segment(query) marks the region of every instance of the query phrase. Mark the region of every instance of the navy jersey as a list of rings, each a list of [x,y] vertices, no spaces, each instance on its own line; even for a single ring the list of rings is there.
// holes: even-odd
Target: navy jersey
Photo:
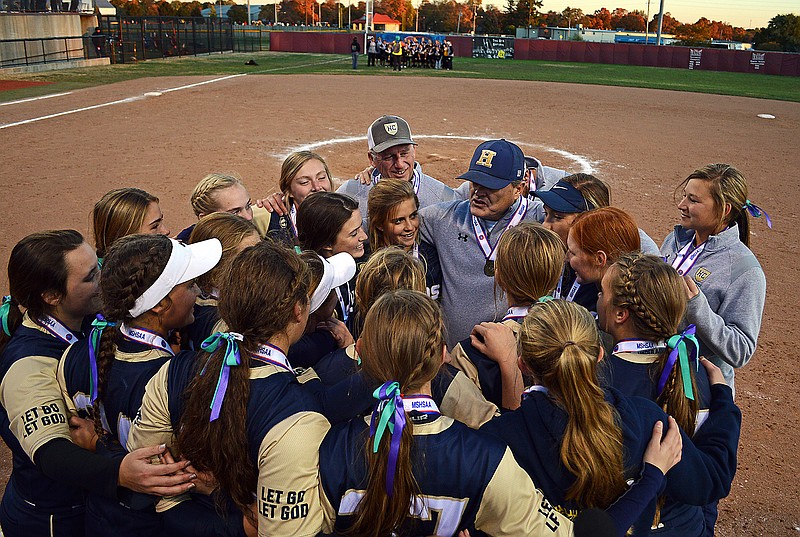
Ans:
[[[83,511],[83,492],[78,487],[57,482],[44,475],[33,462],[36,450],[53,439],[70,439],[66,408],[56,378],[58,362],[68,345],[83,335],[69,333],[70,342],[50,334],[26,315],[3,351],[0,363],[0,434],[12,453],[12,471],[3,500],[5,512],[7,502],[12,502],[20,508],[26,517],[47,519],[53,514]]]
[[[185,350],[192,350],[197,351],[201,350],[201,343],[209,336],[213,334],[215,327],[219,320],[216,298],[198,298],[193,308],[194,322],[180,330],[181,338],[181,348]]]
[[[428,243],[424,242],[419,244],[419,259],[423,262],[426,272],[426,290],[428,295],[433,299],[438,301],[440,296],[443,278],[442,271],[437,251],[433,246]]]
[[[322,329],[304,335],[295,343],[289,349],[287,356],[293,367],[300,367],[302,368],[315,367],[320,360],[338,349],[338,347],[335,340],[329,331]]]
[[[597,297],[599,290],[598,284],[594,283],[579,284],[581,285],[570,300],[584,307],[596,316],[597,308]],[[576,274],[567,261],[564,269],[560,283],[560,296],[555,297],[567,299],[571,292],[576,281]]]
[[[274,215],[270,220],[267,232],[267,237],[278,243],[282,244],[289,248],[293,248],[297,243],[297,236],[296,229],[291,220],[288,214],[280,216]]]
[[[706,426],[694,438],[694,443],[682,430],[683,442],[682,460],[670,470],[667,480],[666,495],[672,499],[683,503],[681,512],[673,511],[673,527],[684,535],[701,535],[703,526],[701,506],[727,495],[736,469],[736,455],[742,414],[733,402],[730,389],[726,386],[713,386],[715,413],[711,413]],[[561,462],[560,449],[568,418],[565,411],[543,392],[531,392],[519,409],[505,414],[483,426],[482,429],[498,436],[507,442],[518,461],[557,508],[571,517],[576,516],[582,507],[575,502],[566,499],[566,491],[574,483],[574,476],[568,472]],[[623,435],[625,478],[634,478],[641,470],[643,455],[651,436],[654,423],[659,420],[666,423],[666,414],[651,401],[638,397],[627,397],[610,387],[606,392],[606,399],[616,410]],[[648,534],[653,517],[648,519],[647,510],[636,524],[637,535]],[[648,512],[654,512],[655,504]]]
[[[413,474],[419,486],[421,495],[399,533],[406,535],[429,535],[450,536],[465,528],[476,534],[478,530],[494,535],[569,535],[572,527],[562,516],[555,512],[516,463],[504,443],[444,416],[412,413],[407,416],[414,424],[414,442],[411,453]],[[368,466],[365,452],[370,426],[360,419],[332,428],[320,447],[319,457],[321,485],[332,512],[328,515],[334,518],[333,531],[343,532],[352,525],[354,514],[368,483]]]

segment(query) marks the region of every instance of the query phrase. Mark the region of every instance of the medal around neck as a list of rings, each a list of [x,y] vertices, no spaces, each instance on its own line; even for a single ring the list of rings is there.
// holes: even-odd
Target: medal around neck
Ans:
[[[484,266],[484,274],[488,277],[494,277],[495,273],[495,269],[494,262],[493,260],[487,260]]]

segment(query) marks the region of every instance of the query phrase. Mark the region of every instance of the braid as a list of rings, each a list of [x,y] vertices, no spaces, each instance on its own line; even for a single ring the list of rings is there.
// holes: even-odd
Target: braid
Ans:
[[[108,327],[103,332],[100,342],[100,347],[97,353],[98,385],[98,396],[93,405],[93,419],[96,432],[100,438],[106,433],[102,420],[102,401],[105,395],[105,391],[107,384],[107,379],[114,361],[116,350],[116,343],[119,334],[118,327]]]

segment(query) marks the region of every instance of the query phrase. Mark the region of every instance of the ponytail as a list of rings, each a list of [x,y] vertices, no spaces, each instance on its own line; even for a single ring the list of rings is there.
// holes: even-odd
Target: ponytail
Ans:
[[[19,304],[13,298],[11,295],[5,295],[2,300],[2,305],[0,305],[0,322],[2,326],[0,330],[0,353],[4,350],[16,330],[22,322],[23,316],[19,308]]]

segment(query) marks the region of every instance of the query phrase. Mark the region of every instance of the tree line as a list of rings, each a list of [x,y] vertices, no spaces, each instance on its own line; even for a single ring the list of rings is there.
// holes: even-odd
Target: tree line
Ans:
[[[375,12],[385,14],[401,22],[401,30],[439,33],[472,32],[487,35],[514,35],[517,28],[562,27],[573,28],[580,24],[587,29],[616,30],[656,33],[658,26],[658,14],[653,14],[649,21],[645,12],[637,10],[599,8],[592,13],[584,13],[581,9],[568,7],[562,11],[540,11],[544,0],[507,0],[503,10],[492,4],[482,5],[480,0],[467,0],[463,3],[452,0],[423,0],[418,9],[413,6],[410,0],[375,0]],[[792,14],[774,16],[766,28],[746,29],[703,17],[693,23],[680,22],[668,12],[663,16],[662,33],[674,35],[682,45],[696,46],[709,43],[714,39],[754,43],[757,49],[793,52],[800,52],[800,16]],[[320,4],[315,0],[284,0],[279,2],[277,20],[282,24],[340,26],[364,16],[366,8],[364,1],[325,0]],[[216,3],[192,1],[188,2],[160,0],[110,0],[123,14],[133,16],[201,16],[201,9],[212,8],[212,16],[216,16]],[[221,4],[233,6],[227,16],[235,23],[247,22],[246,7],[229,0],[223,0]],[[275,6],[271,3],[263,6],[257,18],[267,24],[275,23]]]

